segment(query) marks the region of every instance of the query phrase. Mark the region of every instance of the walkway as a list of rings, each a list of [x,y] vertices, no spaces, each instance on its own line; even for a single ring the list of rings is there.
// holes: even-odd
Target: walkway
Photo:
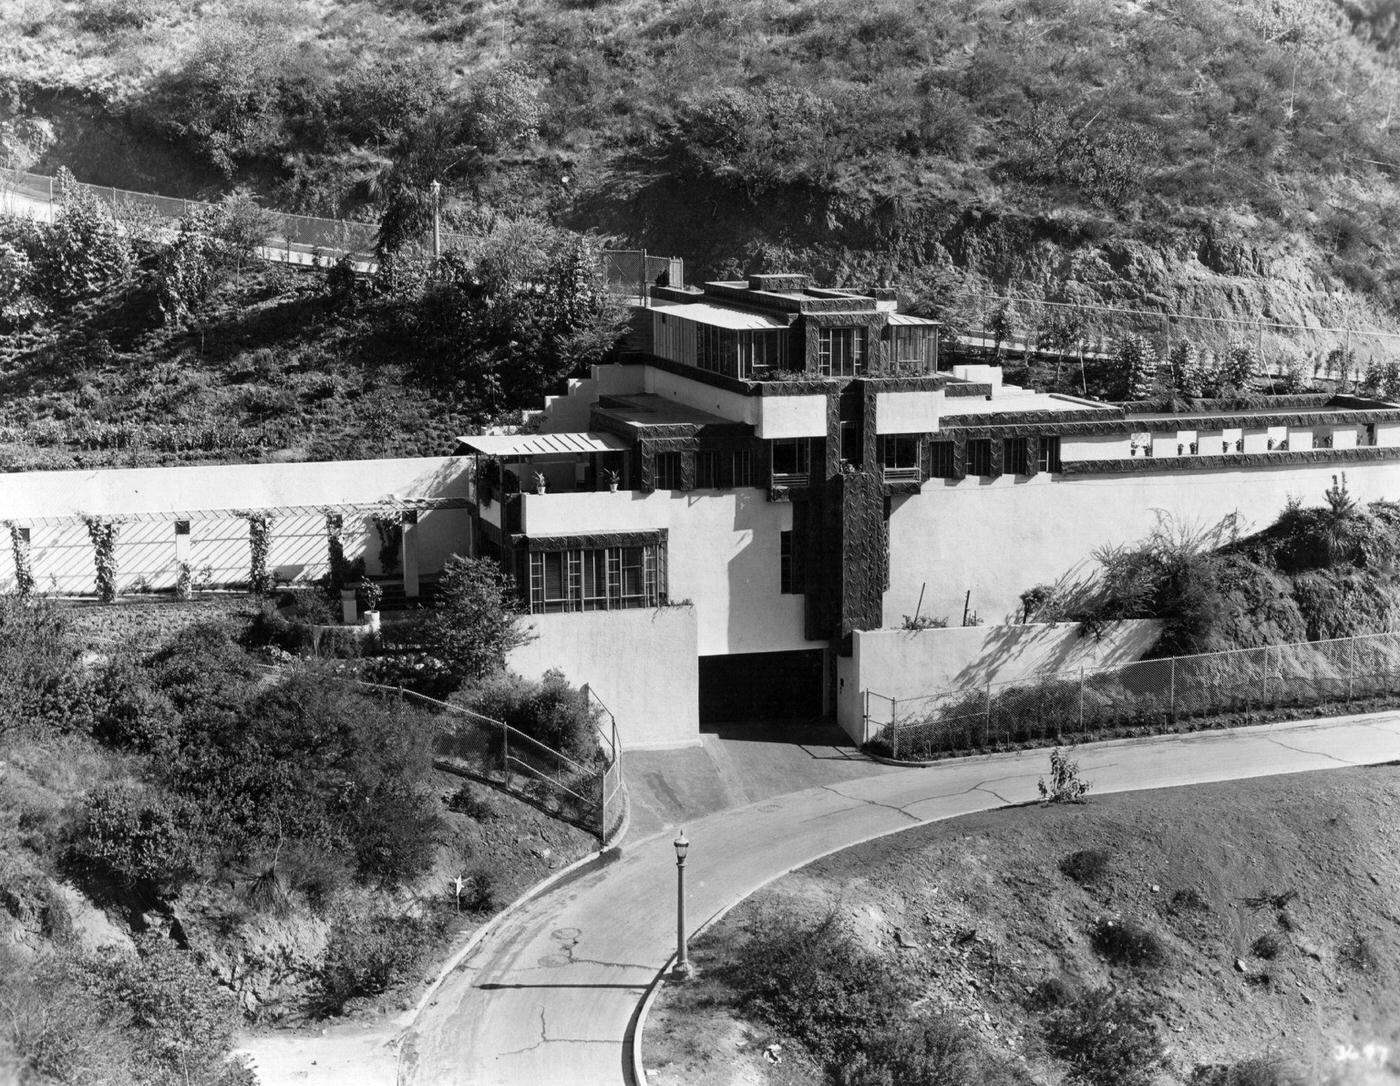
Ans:
[[[674,948],[674,860],[669,831],[625,843],[620,852],[517,913],[446,980],[431,1004],[409,1030],[400,1050],[399,1081],[406,1084],[617,1085],[627,1081],[627,1035],[640,998]],[[870,774],[708,815],[684,826],[692,844],[687,872],[689,918],[693,929],[774,878],[821,856],[882,834],[1036,797],[1036,780],[1049,768],[1046,750],[951,761],[928,769],[879,768]],[[1096,793],[1165,787],[1400,760],[1400,712],[1086,746],[1077,751],[1082,772]]]

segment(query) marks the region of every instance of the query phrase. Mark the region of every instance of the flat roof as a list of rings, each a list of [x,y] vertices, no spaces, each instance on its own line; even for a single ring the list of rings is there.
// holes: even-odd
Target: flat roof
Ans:
[[[624,451],[632,448],[628,442],[612,434],[593,432],[563,432],[553,433],[509,435],[473,435],[458,437],[458,451],[500,457],[557,455]]]
[[[724,307],[709,303],[687,303],[681,305],[658,307],[653,312],[666,316],[675,316],[698,323],[733,330],[760,330],[787,329],[790,321],[768,315]]]
[[[936,327],[940,325],[938,321],[896,311],[888,313],[888,324],[896,326],[919,326]]]
[[[661,425],[684,424],[742,426],[747,424],[699,409],[649,392],[605,397],[595,410],[621,422],[638,427]]]

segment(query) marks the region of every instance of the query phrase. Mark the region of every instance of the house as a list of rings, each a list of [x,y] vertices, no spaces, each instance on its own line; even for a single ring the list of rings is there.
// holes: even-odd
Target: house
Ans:
[[[1141,538],[1164,513],[1183,523],[1213,523],[1231,512],[1262,526],[1293,496],[1314,502],[1340,469],[1360,500],[1400,494],[1400,405],[1327,394],[1270,397],[1267,406],[1210,401],[1185,415],[1013,387],[995,365],[941,365],[938,322],[899,312],[892,291],[815,288],[806,276],[784,274],[653,290],[648,306],[638,306],[627,352],[547,403],[537,434],[461,437],[455,454],[474,458],[468,502],[472,552],[497,558],[519,583],[537,638],[516,660],[524,670],[556,664],[610,702],[632,745],[677,745],[696,741],[702,721],[828,715],[847,702],[853,636],[918,614],[998,624],[1016,622],[1021,592],[1087,563],[1098,546]]]

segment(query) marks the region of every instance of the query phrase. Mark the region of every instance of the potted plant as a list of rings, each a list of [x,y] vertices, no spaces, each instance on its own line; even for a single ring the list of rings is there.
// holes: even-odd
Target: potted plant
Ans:
[[[359,587],[360,594],[365,606],[364,618],[366,624],[372,632],[377,632],[380,628],[380,617],[379,606],[383,596],[383,591],[380,585],[365,576],[361,581]]]
[[[620,483],[620,474],[615,470],[607,469],[604,474],[608,487],[609,492],[616,493]]]
[[[547,479],[544,473],[536,471],[533,475],[537,494],[544,495],[546,492]]]

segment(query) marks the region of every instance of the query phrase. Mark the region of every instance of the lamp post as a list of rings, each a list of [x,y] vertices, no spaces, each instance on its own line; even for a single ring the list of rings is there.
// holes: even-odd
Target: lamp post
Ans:
[[[689,843],[682,829],[673,843],[677,859],[677,953],[673,974],[676,979],[687,979],[691,974],[692,968],[688,959],[685,923],[684,877],[686,857],[689,849]]]

